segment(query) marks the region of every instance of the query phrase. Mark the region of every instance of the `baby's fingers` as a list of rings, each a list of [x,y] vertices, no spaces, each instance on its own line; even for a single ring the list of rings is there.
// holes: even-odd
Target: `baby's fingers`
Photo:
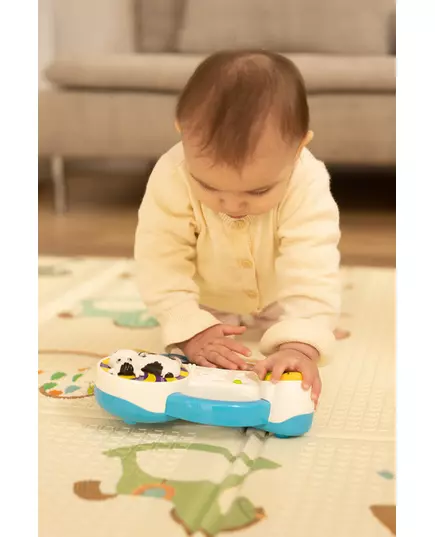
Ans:
[[[235,326],[226,324],[222,324],[224,325],[221,325],[222,333],[226,336],[237,335],[241,335],[246,331],[246,327],[244,326]]]
[[[280,381],[282,375],[286,372],[287,368],[286,364],[282,362],[278,361],[273,367],[271,375],[271,381],[272,383],[276,383]]]
[[[315,378],[318,374],[317,367],[311,360],[308,359],[301,361],[298,365],[296,369],[302,374],[302,388],[305,390],[309,390],[312,386]]]
[[[258,361],[252,371],[257,374],[260,380],[264,380],[264,378],[266,375],[268,371],[268,369],[266,365],[266,360],[260,360],[262,361]]]
[[[317,406],[318,401],[321,391],[322,385],[321,380],[319,375],[317,375],[314,379],[312,386],[311,394],[311,398],[312,400],[315,404]]]
[[[217,352],[221,357],[232,364],[231,369],[238,369],[245,370],[247,369],[247,365],[244,359],[226,345],[225,341],[222,345],[215,345],[212,350]],[[224,366],[228,369],[230,367]]]
[[[220,343],[227,348],[236,353],[238,353],[248,357],[251,356],[251,352],[249,348],[238,342],[228,338],[226,338],[222,340],[221,339]]]
[[[205,356],[202,355],[196,356],[194,360],[191,361],[197,365],[204,367],[215,368],[217,367],[214,363],[210,362]]]
[[[221,354],[220,349],[216,347],[211,348],[207,349],[206,354],[208,361],[214,364],[218,367],[224,369],[236,370],[239,369],[237,365],[231,360],[230,360]]]

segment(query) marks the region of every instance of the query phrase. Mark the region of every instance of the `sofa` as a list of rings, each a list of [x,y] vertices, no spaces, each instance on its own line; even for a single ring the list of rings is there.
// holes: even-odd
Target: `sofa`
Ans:
[[[39,91],[39,155],[51,160],[57,212],[65,211],[66,199],[64,159],[114,158],[154,160],[179,139],[174,124],[174,112],[177,96],[190,75],[207,54],[223,48],[263,48],[277,51],[290,57],[302,71],[308,89],[312,129],[315,135],[311,148],[317,157],[332,165],[395,166],[395,0],[389,0],[234,0],[53,0],[54,58],[45,71],[47,86]]]

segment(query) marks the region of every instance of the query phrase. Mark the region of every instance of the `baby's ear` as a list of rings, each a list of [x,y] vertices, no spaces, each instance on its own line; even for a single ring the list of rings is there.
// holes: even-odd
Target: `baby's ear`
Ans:
[[[314,137],[314,135],[313,131],[309,130],[306,135],[303,141],[304,145],[305,146],[309,145],[312,141]]]
[[[304,138],[302,139],[300,143],[297,151],[296,158],[300,158],[299,157],[302,151],[306,146],[310,144],[314,136],[314,135],[313,131],[308,131]]]

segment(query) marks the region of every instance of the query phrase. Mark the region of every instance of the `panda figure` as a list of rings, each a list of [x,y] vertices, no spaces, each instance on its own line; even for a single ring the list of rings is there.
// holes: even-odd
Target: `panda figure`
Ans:
[[[108,363],[110,367],[109,373],[113,375],[131,376],[138,377],[142,375],[141,369],[144,365],[142,359],[136,351],[131,350],[121,349],[110,355]]]
[[[181,361],[177,358],[172,358],[167,356],[147,353],[143,352],[138,353],[132,350],[121,349],[112,354],[109,358],[108,364],[110,367],[109,373],[113,375],[128,376],[133,376],[137,378],[146,374],[153,374],[162,377],[166,379],[170,378],[179,377],[181,370]]]
[[[143,360],[141,370],[143,373],[147,373],[162,377],[166,379],[179,377],[181,370],[181,360],[167,356],[158,354],[152,354],[141,352],[138,356]]]

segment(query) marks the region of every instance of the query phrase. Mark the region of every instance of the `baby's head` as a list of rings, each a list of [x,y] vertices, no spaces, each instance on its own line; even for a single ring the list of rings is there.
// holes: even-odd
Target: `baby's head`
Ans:
[[[268,212],[282,200],[297,159],[302,149],[311,139],[309,128],[309,113],[304,82],[301,75],[292,62],[279,54],[263,51],[224,51],[212,55],[197,68],[181,94],[177,107],[177,124],[181,134],[193,193],[203,203],[216,212],[224,213],[236,218]]]

